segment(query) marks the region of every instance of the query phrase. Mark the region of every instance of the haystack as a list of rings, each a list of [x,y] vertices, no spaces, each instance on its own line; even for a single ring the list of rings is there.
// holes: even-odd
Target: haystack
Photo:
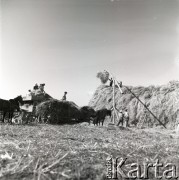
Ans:
[[[35,93],[37,92],[32,91],[31,96],[32,96],[32,100],[38,102],[38,103],[46,101],[52,99],[52,98],[49,94],[45,93],[40,93],[42,92]]]
[[[80,113],[79,122],[90,122],[90,119],[95,117],[96,113],[94,109],[88,106],[84,106],[80,108]]]
[[[141,99],[151,111],[155,114],[158,119],[169,128],[174,128],[177,123],[177,119],[179,118],[179,81],[171,81],[166,85],[145,87],[141,86],[136,87],[126,86]],[[127,108],[129,112],[130,119],[130,123],[140,127],[144,126],[145,127],[152,127],[160,124],[155,119],[145,108],[124,86],[122,89],[124,93],[123,96],[117,88],[115,92],[116,104],[116,108],[120,110]],[[105,85],[100,85],[97,89],[89,103],[89,107],[90,106],[97,110],[104,108],[108,108],[108,109],[112,108],[112,87]]]
[[[34,108],[39,104],[48,100],[52,99],[52,97],[46,93],[42,92],[44,93],[41,92],[37,93],[35,91],[31,91],[30,93],[23,97],[23,103],[21,103],[20,108],[21,110],[25,110],[27,112],[34,112]]]
[[[74,121],[77,121],[80,115],[80,110],[78,106],[73,102],[69,101],[63,101],[52,99],[50,100],[48,100],[37,105],[36,110],[36,115],[39,115],[44,118],[49,117],[48,123],[55,124],[70,123]]]

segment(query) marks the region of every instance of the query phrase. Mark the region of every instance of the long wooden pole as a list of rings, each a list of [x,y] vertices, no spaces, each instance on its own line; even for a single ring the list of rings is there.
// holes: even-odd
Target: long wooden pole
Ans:
[[[121,93],[122,95],[123,93],[123,92],[120,86],[120,84],[115,78],[116,84],[118,87]]]
[[[105,70],[104,71],[108,73],[109,73],[109,74],[112,78],[114,83],[115,80],[115,83],[118,87],[122,95],[123,93],[123,92],[118,81],[116,79],[113,74]]]
[[[113,116],[111,120],[113,121],[113,124],[115,124],[115,114],[119,122],[119,116],[117,112],[116,113],[115,99],[115,85],[117,85],[121,93],[123,94],[122,90],[119,84],[119,83],[113,75],[113,74],[105,70],[105,71],[109,73],[109,74],[112,78],[113,82]]]
[[[149,112],[160,124],[164,126],[164,128],[166,128],[167,129],[165,125],[159,120],[147,106],[134,94],[127,86],[122,86],[124,87],[138,100]]]
[[[112,77],[113,81],[113,124],[115,124],[115,81]]]

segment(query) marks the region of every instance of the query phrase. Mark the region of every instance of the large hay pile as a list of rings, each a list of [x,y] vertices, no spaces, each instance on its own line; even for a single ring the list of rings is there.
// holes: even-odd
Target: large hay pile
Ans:
[[[33,92],[31,93],[32,99],[32,100],[38,102],[38,103],[52,99],[52,98],[49,94],[45,93],[40,93],[36,94]]]
[[[167,85],[157,86],[141,87],[143,86],[133,87],[129,87],[133,93],[135,93],[162,122],[165,125],[170,128],[174,128],[177,123],[177,119],[179,119],[179,81],[170,81]],[[117,109],[122,109],[127,108],[129,112],[130,119],[130,123],[139,126],[147,126],[152,127],[160,124],[145,108],[124,86],[123,89],[124,94],[122,95],[116,87],[115,95],[116,101],[116,105]],[[112,106],[112,87],[105,85],[100,85],[97,89],[88,105],[92,107],[96,110],[104,108],[110,109]]]
[[[80,110],[78,106],[73,102],[69,101],[63,101],[52,99],[41,103],[37,105],[36,110],[36,115],[40,115],[43,119],[43,117],[46,118],[48,117],[48,123],[54,124],[71,123],[73,119],[74,120],[78,120],[78,119],[80,115]]]

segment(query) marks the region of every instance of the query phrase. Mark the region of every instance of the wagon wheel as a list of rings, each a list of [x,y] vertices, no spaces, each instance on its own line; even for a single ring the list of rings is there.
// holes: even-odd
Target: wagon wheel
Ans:
[[[7,117],[5,117],[4,120],[5,123],[8,123],[9,122],[9,118]]]
[[[24,115],[22,111],[20,114],[16,115],[12,118],[12,123],[15,124],[22,124],[23,120],[23,115]]]

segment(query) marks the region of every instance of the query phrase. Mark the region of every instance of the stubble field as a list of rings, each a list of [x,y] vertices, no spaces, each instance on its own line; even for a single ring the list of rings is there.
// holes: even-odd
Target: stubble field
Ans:
[[[107,163],[106,159],[111,156],[115,158],[128,158],[128,165],[124,165],[123,170],[127,172],[131,163],[137,162],[141,164],[144,162],[154,163],[157,159],[161,162],[166,163],[170,162],[179,164],[179,156],[178,152],[179,146],[179,140],[173,130],[165,130],[159,127],[155,129],[146,129],[126,128],[116,127],[116,130],[109,130],[107,126],[101,127],[103,126],[98,127],[84,123],[79,124],[57,126],[55,125],[10,125],[0,124],[0,179],[5,180],[38,179],[36,180],[47,179],[82,179],[86,180],[94,179],[98,180],[102,179],[106,179],[107,170],[106,163]],[[150,179],[154,179],[154,172],[151,170],[149,174]],[[121,179],[120,174],[117,178]]]

